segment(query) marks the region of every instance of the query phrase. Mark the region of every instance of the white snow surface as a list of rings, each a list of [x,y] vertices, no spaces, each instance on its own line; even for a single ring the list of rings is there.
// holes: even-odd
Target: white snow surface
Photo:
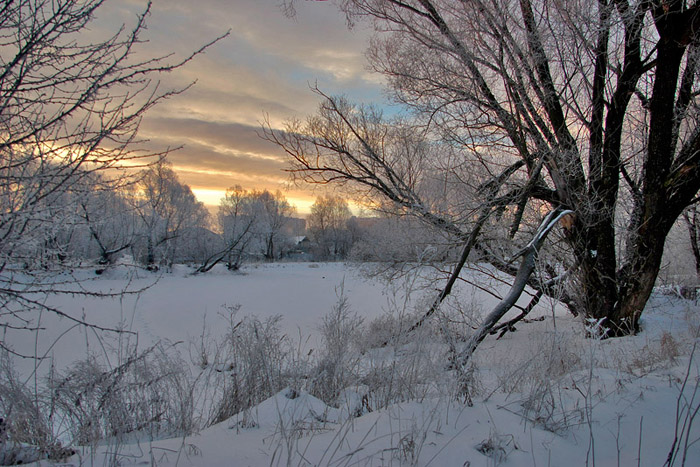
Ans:
[[[499,339],[489,335],[474,354],[475,381],[472,407],[448,390],[452,375],[445,370],[445,380],[431,382],[419,398],[397,402],[382,410],[361,410],[366,386],[345,388],[338,407],[331,407],[305,391],[287,388],[265,401],[225,421],[184,438],[76,448],[79,453],[58,465],[151,465],[166,466],[353,465],[486,466],[663,465],[689,410],[692,416],[699,407],[698,379],[700,356],[690,357],[700,326],[700,306],[671,296],[654,295],[642,318],[643,331],[638,336],[601,341],[584,337],[585,324],[551,301],[543,300],[530,317],[544,320],[517,324],[517,330]],[[159,277],[140,271],[135,278],[131,268],[119,267],[82,286],[93,292],[150,287],[136,295],[110,299],[78,296],[53,296],[48,303],[102,326],[118,326],[138,333],[140,349],[160,340],[188,347],[203,333],[214,340],[227,332],[228,307],[240,305],[239,316],[254,315],[263,318],[281,314],[283,331],[310,349],[318,347],[319,322],[337,301],[341,285],[352,309],[367,322],[405,302],[380,280],[364,278],[355,267],[342,264],[290,263],[250,266],[236,275],[221,269],[197,276],[184,266]],[[48,313],[41,317],[44,330],[37,339],[16,338],[6,342],[19,352],[51,356],[54,367],[61,368],[88,354],[108,354],[118,346],[118,338],[102,337]],[[487,313],[497,300],[462,283],[446,307],[465,302],[478,312]],[[677,464],[685,453],[685,466],[700,465],[700,425],[690,425],[687,449],[681,449]],[[422,299],[418,293],[405,303],[410,310],[417,309],[434,298],[430,292]],[[20,373],[30,378],[34,367],[26,361],[17,361]],[[392,349],[396,353],[412,351],[408,346]],[[508,283],[497,286],[505,292]],[[56,465],[44,460],[40,465]]]
[[[228,331],[229,315],[227,308],[240,306],[238,316],[252,315],[262,319],[281,314],[283,331],[292,336],[302,335],[306,340],[317,333],[320,318],[330,310],[337,301],[342,287],[354,311],[365,318],[380,315],[387,305],[387,291],[383,283],[367,279],[354,268],[348,268],[342,263],[277,263],[246,266],[242,272],[232,273],[223,268],[217,268],[206,274],[193,275],[193,268],[177,264],[172,272],[157,274],[126,266],[108,270],[96,278],[90,269],[76,274],[81,281],[81,287],[89,292],[117,293],[124,290],[135,292],[124,296],[109,298],[78,295],[57,295],[47,298],[47,304],[60,309],[72,316],[105,327],[117,327],[138,333],[139,347],[144,349],[159,341],[187,344],[200,336],[205,325],[209,338],[216,339]],[[94,333],[67,319],[45,312],[39,321],[45,331],[28,339],[26,334],[9,334],[7,342],[16,351],[25,355],[53,356],[52,363],[59,368],[85,357],[86,353],[104,352]],[[23,373],[33,370],[33,363],[18,361]],[[100,337],[112,345],[109,333],[101,333]]]

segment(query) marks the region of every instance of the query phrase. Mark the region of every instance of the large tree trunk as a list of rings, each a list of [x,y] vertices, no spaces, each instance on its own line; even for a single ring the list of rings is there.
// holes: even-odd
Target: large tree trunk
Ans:
[[[581,263],[579,295],[583,301],[580,306],[585,312],[587,317],[594,320],[599,332],[605,337],[623,336],[639,331],[639,318],[653,290],[660,269],[666,237],[679,214],[680,206],[667,201],[663,194],[656,194],[638,202],[627,232],[627,244],[623,258],[617,258],[613,242],[600,243],[609,233],[604,232],[605,228],[613,229],[611,225],[579,232],[578,241],[573,246]],[[659,191],[663,192],[663,187],[659,184]]]
[[[646,304],[653,290],[660,268],[666,238],[679,213],[671,206],[659,203],[654,210],[647,218],[643,216],[641,224],[631,232],[626,257],[623,265],[618,273],[619,295],[618,302],[607,317],[612,336],[628,334],[639,330],[639,319]]]
[[[573,245],[575,253],[580,264],[580,289],[577,294],[583,303],[578,304],[577,308],[584,311],[585,315],[596,320],[606,317],[618,301],[618,288],[616,278],[616,255],[613,246],[612,250],[604,239],[605,235],[600,231],[611,227],[603,225],[597,228],[589,229],[580,228],[580,234],[576,236],[577,240]]]

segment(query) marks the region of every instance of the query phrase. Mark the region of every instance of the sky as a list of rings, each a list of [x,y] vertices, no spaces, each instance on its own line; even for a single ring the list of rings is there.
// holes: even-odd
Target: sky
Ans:
[[[382,80],[367,70],[364,54],[370,35],[368,28],[361,25],[348,29],[344,16],[331,1],[297,1],[295,18],[285,16],[278,0],[154,0],[143,38],[148,40],[143,53],[160,54],[174,52],[179,55],[192,51],[230,29],[229,35],[186,66],[160,78],[165,85],[178,87],[196,81],[195,85],[184,94],[167,101],[150,111],[142,122],[140,133],[156,149],[185,146],[167,156],[182,182],[189,185],[199,200],[210,206],[217,206],[227,187],[240,185],[245,189],[281,190],[301,215],[307,214],[318,192],[309,186],[291,186],[284,155],[280,149],[259,137],[262,120],[268,115],[273,127],[279,128],[290,118],[305,118],[317,109],[320,98],[309,89],[315,84],[327,94],[342,94],[357,102],[376,102],[382,99]],[[95,28],[113,28],[123,24],[133,24],[136,13],[146,8],[147,0],[109,0],[98,12]]]

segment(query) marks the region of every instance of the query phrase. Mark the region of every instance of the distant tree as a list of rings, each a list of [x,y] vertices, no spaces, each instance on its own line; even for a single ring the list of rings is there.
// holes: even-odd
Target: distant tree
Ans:
[[[350,256],[352,260],[388,263],[395,264],[400,263],[427,264],[437,261],[444,261],[452,245],[444,245],[445,239],[436,231],[413,217],[384,216],[370,219],[363,227],[358,238],[352,245]]]
[[[351,247],[351,234],[348,224],[351,214],[346,200],[336,195],[329,194],[317,197],[315,202],[311,207],[311,212],[307,219],[307,227],[312,239],[319,247],[322,259],[330,258],[335,259],[345,258]]]
[[[113,263],[119,254],[132,246],[135,239],[137,224],[136,214],[133,209],[122,196],[120,192],[111,190],[92,190],[80,198],[78,205],[78,215],[86,228],[93,243],[97,246],[99,258],[98,263],[105,266]]]
[[[177,252],[178,240],[182,239],[189,230],[206,227],[208,212],[202,203],[197,201],[189,186],[179,182],[178,178],[168,162],[161,160],[144,171],[135,186],[131,201],[140,221],[139,236],[145,244],[145,252],[142,256],[142,262],[151,270],[158,269],[158,263],[163,262],[168,266],[172,265]]]
[[[28,271],[38,267],[45,271],[59,270],[69,264],[71,259],[70,246],[77,229],[78,220],[73,210],[75,205],[76,193],[71,191],[64,191],[56,194],[46,199],[41,211],[34,219],[41,226],[35,232],[34,256],[27,259]],[[32,245],[31,239],[29,235],[27,245]],[[61,222],[54,221],[61,218]]]
[[[284,236],[283,229],[288,220],[296,211],[294,206],[290,205],[282,193],[278,190],[273,194],[267,190],[259,191],[254,190],[250,194],[253,214],[256,220],[252,228],[254,234],[260,245],[263,256],[269,261],[274,261],[277,256],[279,244],[282,242]]]
[[[357,216],[351,216],[348,220],[346,224],[347,228],[349,232],[349,237],[350,249],[354,248],[354,244],[355,245],[364,237],[366,229],[360,222]]]
[[[222,237],[222,242],[219,248],[206,257],[197,271],[202,273],[210,270],[217,264],[225,260],[229,270],[239,270],[248,247],[253,239],[253,229],[257,221],[257,211],[254,207],[253,199],[250,193],[238,185],[226,190],[225,196],[220,201],[217,218],[219,230]]]

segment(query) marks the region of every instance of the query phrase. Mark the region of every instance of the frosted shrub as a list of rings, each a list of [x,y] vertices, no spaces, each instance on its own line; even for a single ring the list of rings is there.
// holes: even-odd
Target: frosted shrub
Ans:
[[[387,311],[378,317],[371,320],[363,327],[363,332],[357,335],[357,347],[365,350],[385,347],[390,344],[395,345],[405,345],[417,338],[417,334],[407,331],[421,318],[422,313],[409,312],[403,309],[398,310],[394,309],[393,311]],[[423,323],[421,332],[426,329],[429,329],[431,333],[435,331],[435,325],[434,320],[428,320]],[[395,303],[392,308],[397,308]]]
[[[19,379],[13,370],[7,353],[3,352],[0,358],[0,465],[6,465],[14,463],[19,460],[23,460],[16,448],[21,444],[47,448],[51,443],[51,433],[46,419],[37,400],[26,386]],[[31,458],[29,462],[36,460]]]
[[[328,404],[337,405],[337,398],[341,390],[357,382],[360,359],[360,354],[356,345],[357,341],[363,330],[363,320],[351,311],[343,289],[342,284],[338,293],[338,301],[333,308],[323,319],[320,329],[323,340],[323,350],[314,373],[311,385],[311,393]]]
[[[236,309],[231,312],[231,325],[221,370],[230,376],[224,381],[223,394],[211,423],[217,423],[255,405],[282,390],[296,376],[288,370],[295,368],[291,343],[287,336],[282,334],[279,325],[282,318],[278,315],[262,321],[256,317],[248,316],[237,322],[235,321]]]
[[[426,335],[427,331],[420,330],[411,334],[411,340],[406,344],[390,348],[373,350],[361,382],[368,387],[368,406],[373,410],[385,408],[392,404],[412,400],[423,400],[431,391],[441,393],[443,389],[448,388],[444,384],[446,375],[445,368],[446,359],[443,347],[435,344],[433,340]]]
[[[140,354],[135,353],[116,368],[110,368],[91,357],[77,362],[63,373],[51,372],[45,384],[30,388],[20,382],[12,370],[10,358],[2,357],[0,379],[0,464],[25,463],[41,459],[59,459],[73,454],[72,450],[61,447],[58,438],[72,445],[94,445],[106,439],[118,444],[128,439],[157,438],[189,434],[195,429],[190,384],[190,376],[172,348],[158,345]]]
[[[506,369],[504,373],[498,376],[500,387],[507,393],[523,397],[518,401],[524,417],[543,429],[557,433],[566,431],[571,425],[580,423],[583,412],[570,397],[566,396],[572,383],[571,373],[585,369],[587,363],[580,357],[586,353],[579,346],[579,341],[564,333],[547,333],[532,341],[530,349],[519,358],[509,355],[509,364],[500,363]]]
[[[632,352],[619,352],[618,358],[618,367],[629,373],[639,376],[643,376],[663,368],[667,368],[676,365],[678,356],[680,356],[682,351],[681,344],[672,334],[667,331],[663,331],[659,337],[648,342],[639,350],[635,348]]]
[[[192,396],[189,383],[190,377],[177,353],[168,348],[157,345],[143,353],[133,355],[116,368],[108,369],[92,357],[78,362],[63,374],[53,376],[49,382],[53,418],[60,420],[70,435],[71,443],[83,445],[93,445],[104,439],[112,438],[118,441],[128,436],[147,437],[151,439],[189,434],[196,428],[193,419]]]
[[[367,324],[351,310],[341,284],[336,305],[324,318],[320,328],[323,341],[323,348],[318,354],[316,365],[310,376],[310,392],[328,404],[336,406],[343,405],[340,395],[346,390],[358,396],[359,412],[385,408],[394,403],[410,400],[421,399],[438,386],[445,376],[445,347],[436,343],[436,330],[432,322],[407,333],[418,317],[405,311],[405,307],[395,307],[395,312],[385,314]]]

